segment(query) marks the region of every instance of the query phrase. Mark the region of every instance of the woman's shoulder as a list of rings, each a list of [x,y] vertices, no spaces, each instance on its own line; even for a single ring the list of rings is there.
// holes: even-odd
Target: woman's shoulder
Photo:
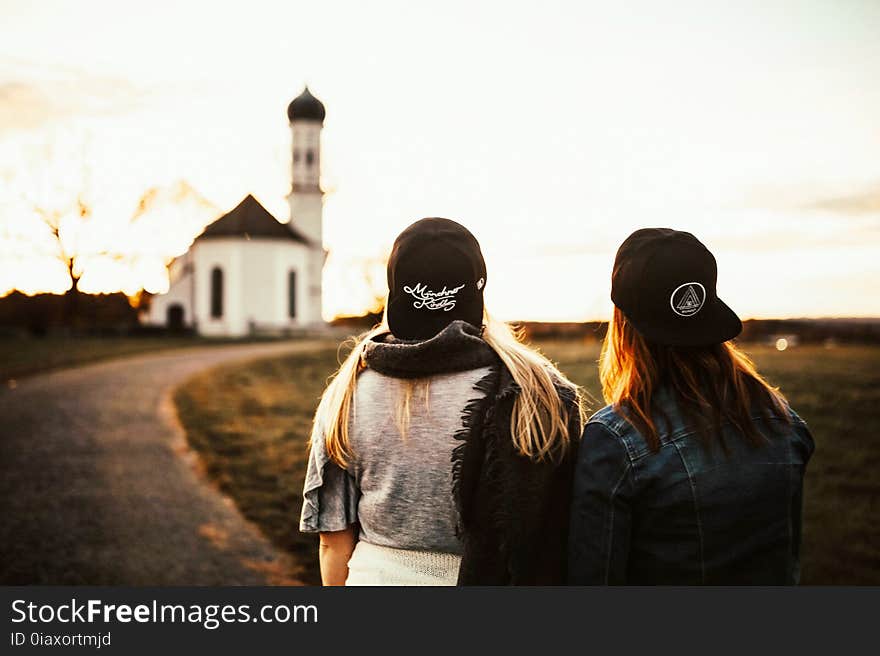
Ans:
[[[786,399],[784,406],[788,414],[788,419],[787,423],[790,430],[791,435],[799,441],[805,453],[807,459],[811,456],[815,449],[815,442],[811,431],[807,423],[791,406]],[[786,421],[782,418],[777,421]]]
[[[632,427],[611,405],[607,405],[595,413],[589,418],[584,426],[580,442],[579,456],[585,458],[613,461],[623,458],[624,463],[632,461],[633,445]]]
[[[590,417],[584,429],[584,436],[601,432],[610,436],[622,443],[632,457],[637,458],[652,453],[645,439],[638,430],[626,417],[623,410],[613,405],[607,405]],[[697,433],[684,418],[681,409],[669,394],[657,394],[653,419],[657,428],[661,448],[684,438],[696,438]],[[806,423],[786,402],[785,407],[789,417],[775,415],[771,413],[769,419],[775,423],[788,427],[781,432],[788,432],[802,440],[808,451],[812,452],[814,445],[812,436]],[[767,420],[767,412],[761,413],[757,408],[754,412],[754,421],[762,422]],[[779,432],[778,424],[773,430]]]
[[[591,426],[603,428],[613,435],[619,438],[623,437],[628,433],[634,430],[632,426],[622,414],[610,403],[592,415],[588,420],[586,426]]]
[[[647,441],[635,426],[627,418],[623,409],[612,404],[606,406],[591,416],[585,427],[584,434],[585,439],[601,434],[605,435],[619,444],[631,460],[636,460],[650,453]],[[666,422],[659,418],[655,418],[662,446],[668,443],[669,434],[666,428]]]

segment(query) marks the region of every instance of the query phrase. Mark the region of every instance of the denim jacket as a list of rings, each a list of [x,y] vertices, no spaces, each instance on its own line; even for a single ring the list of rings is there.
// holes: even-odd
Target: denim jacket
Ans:
[[[698,435],[685,422],[670,395],[662,392],[656,400],[670,420],[657,422],[661,447],[654,453],[633,426],[610,406],[595,414],[585,428],[576,465],[569,543],[569,583],[583,585],[618,584],[667,585],[726,584],[796,584],[799,580],[799,558],[804,471],[815,445],[806,424],[792,411],[792,424],[782,419],[763,420],[756,411],[754,421],[768,443],[753,447],[730,425],[722,426],[728,454],[713,439],[713,447],[704,447]]]

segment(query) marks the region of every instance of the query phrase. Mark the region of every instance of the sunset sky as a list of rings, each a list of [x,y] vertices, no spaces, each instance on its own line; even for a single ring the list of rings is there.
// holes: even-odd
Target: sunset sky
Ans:
[[[325,273],[325,314],[359,313],[371,297],[363,272],[380,261],[400,229],[424,215],[458,219],[477,235],[488,261],[487,307],[505,319],[584,320],[608,317],[610,269],[617,246],[635,227],[668,226],[692,231],[714,251],[719,263],[719,294],[744,317],[880,316],[880,2],[869,0],[695,2],[296,2],[186,2],[0,1],[0,291],[62,291],[70,284],[35,209],[67,214],[80,193],[92,209],[88,222],[63,218],[64,242],[81,254],[84,291],[163,291],[167,259],[184,251],[203,226],[252,192],[277,218],[286,220],[291,147],[285,108],[306,82],[327,107],[323,144],[325,247],[331,252]],[[138,199],[155,189],[146,211],[133,221]]]

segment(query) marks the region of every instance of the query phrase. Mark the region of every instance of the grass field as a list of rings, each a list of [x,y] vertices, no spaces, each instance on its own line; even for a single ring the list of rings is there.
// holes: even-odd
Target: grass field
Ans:
[[[765,347],[748,348],[762,372],[788,396],[796,410],[809,422],[818,447],[807,473],[802,578],[804,584],[880,584],[880,485],[876,473],[880,468],[880,348],[849,346],[827,349],[816,346],[804,346],[781,352]],[[319,583],[315,538],[297,532],[310,421],[318,398],[338,359],[335,345],[307,355],[224,368],[197,376],[177,391],[175,401],[193,447],[200,453],[210,477],[234,499],[245,516],[257,523],[276,544],[295,555],[303,565],[303,578],[310,583]],[[596,369],[597,347],[571,342],[548,342],[540,345],[568,374],[596,398],[600,398]],[[602,404],[594,400],[594,410]]]

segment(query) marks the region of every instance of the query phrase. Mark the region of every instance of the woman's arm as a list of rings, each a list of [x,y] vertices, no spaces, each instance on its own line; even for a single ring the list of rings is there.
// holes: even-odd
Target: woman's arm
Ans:
[[[342,531],[326,532],[320,533],[319,559],[323,586],[344,586],[348,575],[348,563],[357,541],[356,525],[352,525]]]
[[[579,448],[574,479],[569,538],[569,555],[568,578],[570,584],[579,585],[626,584],[630,545],[632,489],[632,466],[623,444],[601,424],[592,423],[587,425]]]

